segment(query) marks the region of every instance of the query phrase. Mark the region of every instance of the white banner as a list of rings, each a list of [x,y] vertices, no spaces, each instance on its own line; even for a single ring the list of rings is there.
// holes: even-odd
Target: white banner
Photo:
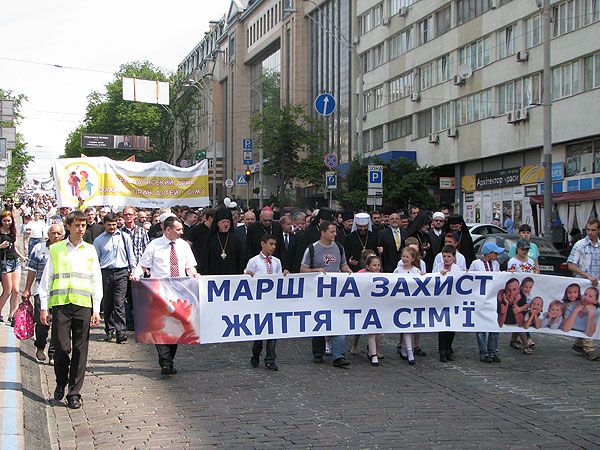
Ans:
[[[77,207],[81,201],[86,206],[110,205],[116,207],[130,206],[156,208],[183,205],[202,207],[209,205],[208,188],[208,169],[206,159],[191,167],[183,168],[174,166],[161,161],[149,163],[115,161],[105,157],[58,159],[54,165],[54,174],[56,185],[57,199],[59,206]]]
[[[414,277],[392,274],[309,274],[282,276],[204,276],[199,278],[199,334],[201,343],[244,341],[259,339],[382,333],[455,331],[460,332],[508,332],[529,331],[598,338],[596,327],[600,313],[598,306],[598,291],[586,280],[554,276],[508,273],[470,272],[443,276],[436,274]]]

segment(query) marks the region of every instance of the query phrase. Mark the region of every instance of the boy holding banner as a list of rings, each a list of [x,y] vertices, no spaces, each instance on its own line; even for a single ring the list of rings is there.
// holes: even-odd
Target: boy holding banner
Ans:
[[[500,267],[497,260],[498,254],[504,253],[504,248],[498,246],[491,242],[486,242],[482,248],[482,258],[474,260],[469,267],[469,271],[485,271],[500,272]],[[479,350],[480,362],[490,363],[494,362],[498,363],[502,360],[497,356],[498,332],[477,332],[476,334]]]
[[[454,245],[447,245],[443,247],[441,254],[442,256],[442,267],[438,270],[441,275],[446,275],[449,273],[459,273],[465,271],[456,264],[456,257],[457,251]],[[452,348],[452,344],[456,333],[453,331],[448,332],[438,332],[438,348],[440,356],[440,362],[454,361],[454,352]]]
[[[273,255],[276,249],[277,238],[271,234],[265,234],[261,239],[261,252],[249,260],[244,273],[251,276],[258,275],[289,274],[288,270],[282,271],[281,261]],[[276,355],[275,349],[277,339],[266,339],[266,348],[265,365],[268,370],[277,371],[279,366],[275,363]],[[263,348],[263,340],[257,340],[253,342],[251,362],[252,367],[258,367],[259,363],[259,359]]]

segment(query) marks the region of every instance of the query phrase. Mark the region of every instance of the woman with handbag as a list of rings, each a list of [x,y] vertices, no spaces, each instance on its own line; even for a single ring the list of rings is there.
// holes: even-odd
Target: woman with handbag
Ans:
[[[8,321],[9,325],[13,325],[14,321],[13,317],[18,305],[18,291],[21,274],[19,258],[24,260],[28,259],[16,248],[16,227],[11,211],[3,211],[0,215],[1,220],[0,227],[0,264],[1,282],[3,290],[0,296],[0,314],[7,301],[10,296],[10,307]],[[4,320],[1,315],[0,316],[0,322]]]

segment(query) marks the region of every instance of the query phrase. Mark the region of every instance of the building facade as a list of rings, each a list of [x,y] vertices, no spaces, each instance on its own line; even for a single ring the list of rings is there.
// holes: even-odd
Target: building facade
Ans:
[[[536,217],[544,216],[528,198],[542,193],[540,162],[542,158],[542,71],[543,65],[541,12],[534,1],[510,0],[357,0],[356,40],[365,76],[364,152],[368,155],[388,155],[396,151],[413,152],[419,164],[437,166],[444,177],[438,193],[441,199],[451,201],[470,221],[489,222],[511,216],[518,222],[536,223]],[[551,44],[552,84],[553,189],[556,193],[600,188],[600,165],[596,155],[600,130],[599,74],[600,52],[600,3],[596,0],[559,0],[551,2],[552,15]],[[580,201],[575,194],[571,202]]]

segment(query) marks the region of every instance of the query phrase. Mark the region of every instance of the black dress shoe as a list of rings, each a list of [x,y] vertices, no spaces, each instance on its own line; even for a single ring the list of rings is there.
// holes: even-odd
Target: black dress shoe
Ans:
[[[251,366],[255,368],[258,367],[259,363],[259,356],[253,355],[250,360]]]
[[[276,371],[278,370],[278,366],[274,362],[270,362],[266,364],[266,369],[272,371]]]
[[[57,385],[54,392],[53,397],[55,401],[61,401],[64,397],[66,385],[61,385],[57,384]]]
[[[440,352],[440,362],[448,362],[447,354],[444,352]]]
[[[69,408],[73,409],[77,409],[81,408],[82,404],[81,400],[79,396],[74,395],[67,398],[67,404]]]
[[[127,342],[128,339],[126,335],[124,335],[120,337],[117,337],[116,342],[118,344],[122,344],[126,342]]]
[[[161,374],[166,375],[172,375],[177,373],[177,370],[173,367],[163,367],[161,370]]]

